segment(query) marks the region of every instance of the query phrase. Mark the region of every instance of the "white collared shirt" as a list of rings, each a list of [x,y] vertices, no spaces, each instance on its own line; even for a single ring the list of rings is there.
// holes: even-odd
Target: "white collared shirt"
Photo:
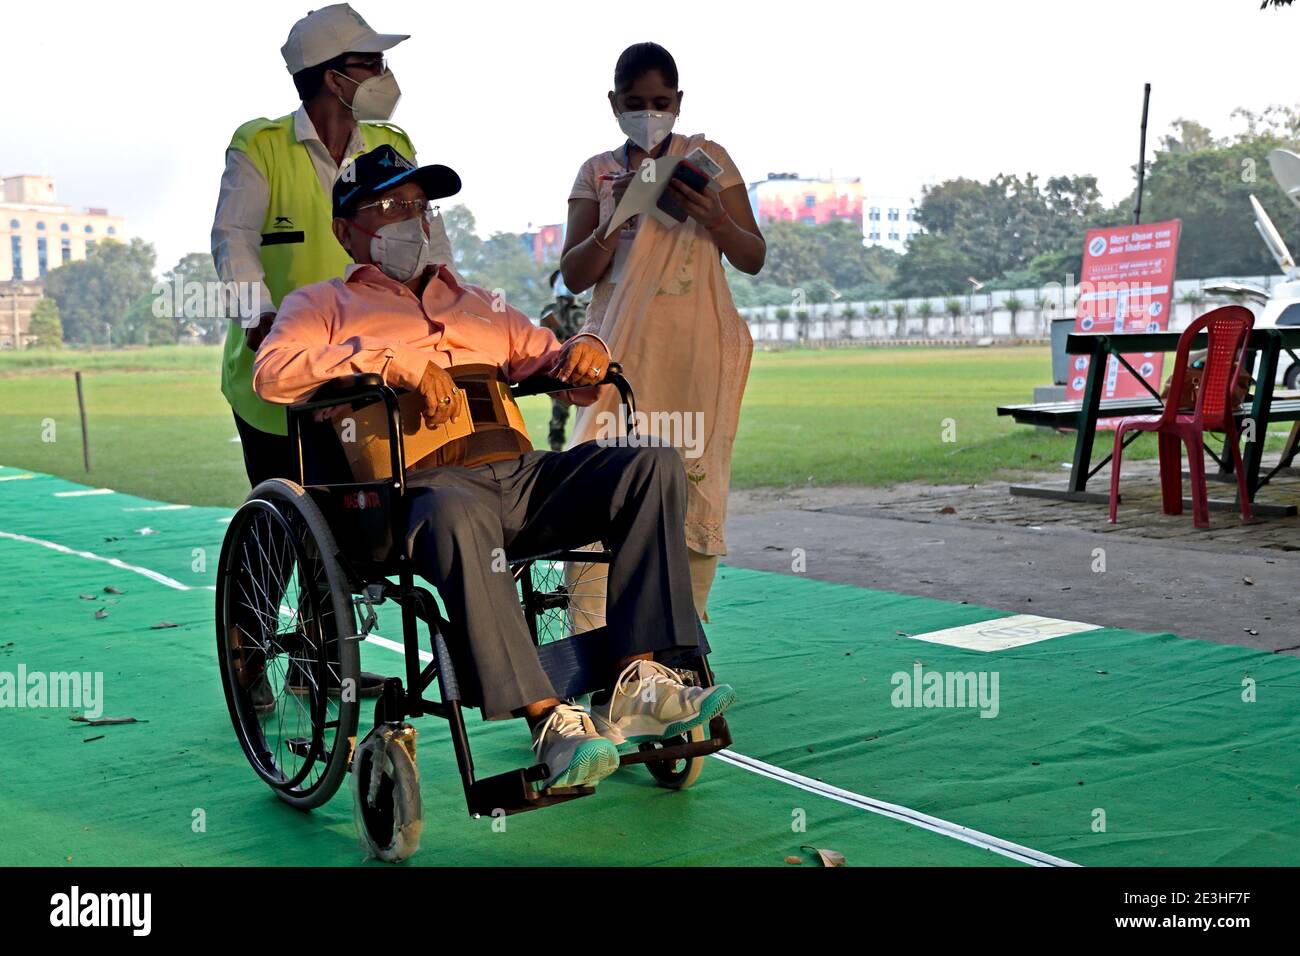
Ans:
[[[265,178],[243,150],[228,149],[211,236],[211,250],[218,277],[223,282],[260,283],[260,298],[237,295],[241,321],[247,325],[258,317],[249,306],[254,302],[262,304],[256,311],[261,314],[274,312],[272,295],[265,283],[261,257],[262,231],[269,204],[269,187]],[[317,132],[304,104],[294,114],[294,137],[306,147],[324,193],[330,196],[339,169]],[[452,263],[450,245],[439,217],[430,240],[432,261]],[[361,127],[356,125],[345,149],[345,156],[353,156],[366,150]]]

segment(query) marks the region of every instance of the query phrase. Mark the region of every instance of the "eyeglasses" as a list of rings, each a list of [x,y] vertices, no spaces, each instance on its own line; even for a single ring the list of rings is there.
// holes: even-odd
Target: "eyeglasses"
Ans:
[[[386,59],[384,56],[368,57],[367,58],[349,61],[345,61],[342,65],[344,69],[354,69],[363,70],[377,74],[381,74],[387,70]]]
[[[413,218],[413,214],[422,214],[430,217],[438,215],[440,206],[432,205],[426,200],[401,200],[393,198],[386,198],[367,204],[358,206],[357,211],[375,208],[385,217],[396,216],[399,212],[402,218]]]

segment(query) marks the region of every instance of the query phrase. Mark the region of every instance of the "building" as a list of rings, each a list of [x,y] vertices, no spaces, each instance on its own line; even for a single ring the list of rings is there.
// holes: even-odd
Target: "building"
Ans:
[[[42,297],[42,290],[39,282],[11,282],[0,283],[0,350],[26,347],[34,343],[28,333],[31,312]]]
[[[521,234],[521,240],[526,251],[536,263],[540,264],[552,261],[558,261],[562,252],[565,233],[565,224],[544,225],[534,228],[529,222],[527,230]]]
[[[882,246],[900,254],[905,254],[907,242],[915,235],[923,231],[916,220],[917,201],[901,194],[873,193],[869,192],[864,201],[863,233],[865,244],[869,246]]]
[[[57,202],[54,178],[42,176],[18,175],[0,178],[0,244],[0,282],[16,280],[39,280],[50,270],[66,263],[84,259],[97,243],[106,239],[124,237],[124,219],[119,216],[110,216],[105,209],[90,208],[77,212],[70,205]]]
[[[751,206],[760,225],[776,221],[793,221],[815,226],[844,218],[862,230],[864,245],[880,246],[905,254],[907,241],[922,230],[917,221],[917,201],[900,193],[875,192],[865,187],[860,179],[830,179],[806,178],[794,173],[769,173],[767,179],[752,184],[747,188]]]
[[[776,221],[793,221],[811,225],[817,225],[840,219],[850,220],[859,229],[863,224],[863,188],[861,180],[804,178],[795,173],[768,173],[767,179],[748,185],[748,195],[756,220],[760,225]]]

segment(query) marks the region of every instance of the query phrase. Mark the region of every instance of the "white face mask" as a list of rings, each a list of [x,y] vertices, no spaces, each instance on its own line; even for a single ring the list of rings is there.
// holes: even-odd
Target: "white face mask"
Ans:
[[[381,74],[359,82],[343,73],[334,71],[338,75],[358,85],[350,107],[358,121],[385,121],[390,119],[401,96],[401,90],[391,70],[386,70]]]
[[[424,216],[385,225],[372,235],[370,247],[371,261],[387,275],[399,282],[406,282],[421,274],[431,262],[430,242],[423,225]]]
[[[635,144],[647,152],[653,151],[671,132],[678,115],[674,113],[643,110],[619,113],[619,126],[626,136]]]

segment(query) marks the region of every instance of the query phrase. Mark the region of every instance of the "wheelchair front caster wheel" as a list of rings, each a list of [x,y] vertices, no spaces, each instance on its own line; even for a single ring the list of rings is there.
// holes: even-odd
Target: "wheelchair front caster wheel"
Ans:
[[[416,729],[407,723],[378,724],[356,748],[352,768],[354,803],[354,818],[361,843],[370,856],[388,862],[401,862],[418,851],[422,825],[422,807],[416,758]]]
[[[700,756],[675,760],[647,761],[645,765],[656,783],[666,788],[680,790],[691,786],[700,775],[705,758]],[[709,732],[707,725],[702,725],[691,730],[687,734],[665,740],[663,744],[705,741]]]

